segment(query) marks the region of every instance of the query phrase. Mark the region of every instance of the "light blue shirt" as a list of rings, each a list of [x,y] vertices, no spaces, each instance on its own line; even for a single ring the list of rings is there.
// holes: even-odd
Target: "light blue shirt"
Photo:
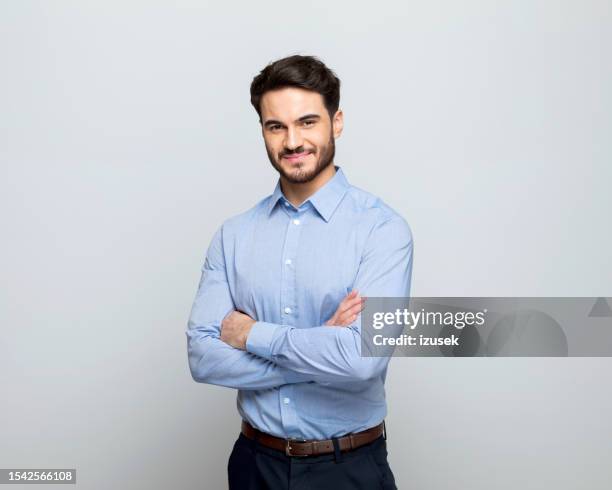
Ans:
[[[364,297],[408,297],[411,283],[413,244],[411,229],[405,219],[377,197],[350,184],[340,166],[335,166],[336,174],[296,209],[285,197],[278,181],[274,192],[247,211],[226,220],[217,230],[207,251],[197,292],[186,329],[189,365],[194,381],[238,389],[237,408],[242,417],[258,429],[283,438],[326,439],[366,429],[380,423],[387,414],[384,385],[390,357],[361,357],[361,315],[349,326],[326,326],[342,300],[354,288]],[[246,351],[234,348],[220,340],[220,329],[223,318],[234,309],[244,312],[256,320],[247,338]]]

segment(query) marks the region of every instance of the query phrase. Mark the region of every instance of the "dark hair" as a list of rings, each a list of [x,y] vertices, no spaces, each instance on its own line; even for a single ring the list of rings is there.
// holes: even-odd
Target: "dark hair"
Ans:
[[[340,100],[340,79],[324,63],[314,56],[293,55],[273,62],[267,65],[253,80],[250,87],[251,103],[257,112],[261,123],[260,101],[264,93],[268,91],[285,87],[296,87],[314,91],[321,94],[326,108],[331,119],[338,109]]]

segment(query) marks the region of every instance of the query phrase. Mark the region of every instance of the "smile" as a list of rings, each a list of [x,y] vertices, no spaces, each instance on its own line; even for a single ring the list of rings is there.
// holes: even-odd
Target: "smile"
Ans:
[[[304,153],[288,155],[286,155],[282,158],[284,158],[292,162],[296,161],[310,154],[310,152],[304,152]]]

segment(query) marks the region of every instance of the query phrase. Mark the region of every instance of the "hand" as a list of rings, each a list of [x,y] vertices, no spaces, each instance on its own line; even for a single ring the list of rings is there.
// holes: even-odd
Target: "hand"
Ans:
[[[238,311],[231,311],[222,321],[220,338],[224,342],[238,349],[246,350],[246,340],[255,320],[246,314]]]
[[[360,297],[357,290],[352,290],[343,300],[334,314],[325,324],[327,326],[348,326],[356,319],[358,314],[365,308],[365,297]]]

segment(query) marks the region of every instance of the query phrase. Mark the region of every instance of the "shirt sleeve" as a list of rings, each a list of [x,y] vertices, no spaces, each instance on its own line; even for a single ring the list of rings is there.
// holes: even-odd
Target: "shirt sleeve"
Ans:
[[[228,284],[222,242],[223,232],[221,226],[215,234],[207,251],[196,296],[191,311],[186,332],[189,365],[192,377],[197,382],[206,383],[239,389],[266,389],[290,383],[310,381],[310,377],[280,366],[270,360],[259,357],[252,353],[234,348],[220,339],[221,324],[224,317],[235,308]]]
[[[258,321],[253,325],[246,342],[246,350],[274,362],[279,365],[310,376],[317,382],[350,381],[362,381],[381,375],[388,365],[390,357],[362,357],[360,352],[361,342],[361,314],[350,326],[315,326],[303,328]],[[413,257],[413,239],[409,225],[401,216],[395,215],[376,225],[369,235],[353,287],[363,296],[378,297],[409,297]]]

